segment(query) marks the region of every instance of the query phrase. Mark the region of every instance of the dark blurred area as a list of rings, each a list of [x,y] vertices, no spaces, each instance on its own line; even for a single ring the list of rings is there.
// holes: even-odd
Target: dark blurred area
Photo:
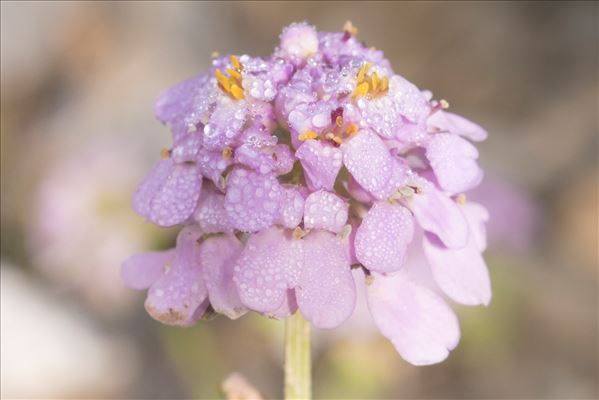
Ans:
[[[221,317],[189,329],[168,328],[150,319],[143,309],[143,294],[126,291],[119,279],[119,265],[130,253],[169,246],[176,232],[151,226],[134,214],[128,201],[136,185],[170,140],[169,130],[153,119],[153,100],[165,88],[208,69],[211,52],[269,55],[283,26],[303,19],[326,31],[340,30],[346,20],[352,20],[364,42],[383,50],[399,74],[451,103],[451,110],[482,124],[491,134],[479,147],[486,180],[471,196],[490,208],[488,264],[492,275],[494,298],[489,308],[458,308],[462,332],[461,343],[444,364],[418,368],[405,363],[375,328],[367,312],[360,310],[339,330],[315,332],[313,353],[315,398],[511,398],[568,399],[598,397],[598,4],[594,2],[211,2],[1,2],[1,324],[2,397],[167,398],[218,398],[218,386],[230,372],[241,372],[268,398],[282,397],[282,322],[248,315],[234,322]]]

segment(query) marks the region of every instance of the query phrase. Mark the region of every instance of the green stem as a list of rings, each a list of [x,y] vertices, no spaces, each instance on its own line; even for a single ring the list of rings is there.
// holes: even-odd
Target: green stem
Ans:
[[[310,326],[309,322],[305,320],[298,310],[296,314],[286,320],[285,325],[285,364],[284,368],[285,376],[285,400],[307,400],[311,399],[311,363]]]

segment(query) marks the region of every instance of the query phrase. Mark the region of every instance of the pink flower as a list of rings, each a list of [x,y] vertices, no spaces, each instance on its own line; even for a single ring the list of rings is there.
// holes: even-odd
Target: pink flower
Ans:
[[[234,319],[244,314],[248,310],[240,301],[236,291],[232,286],[233,263],[240,253],[243,247],[236,237],[231,234],[207,238],[200,243],[202,232],[196,226],[190,225],[179,232],[176,248],[168,251],[137,254],[125,261],[122,270],[122,277],[127,286],[136,290],[149,289],[145,305],[146,309],[151,316],[164,323],[171,325],[189,326],[201,319],[210,307],[215,311]]]
[[[407,361],[419,365],[441,362],[460,340],[457,318],[443,297],[468,305],[488,304],[491,297],[489,276],[482,255],[486,245],[484,226],[489,217],[482,205],[467,202],[464,193],[480,184],[483,174],[477,162],[478,151],[468,140],[485,140],[486,132],[476,124],[444,110],[448,106],[395,73],[381,52],[359,43],[351,26],[342,33],[318,33],[311,25],[293,24],[283,31],[280,44],[269,59],[228,56],[216,59],[211,72],[173,87],[160,96],[155,110],[159,119],[172,127],[174,144],[140,186],[134,197],[134,206],[140,215],[161,226],[183,225],[175,250],[134,256],[123,265],[123,276],[130,288],[149,288],[146,307],[151,316],[165,323],[188,326],[212,311],[236,318],[250,309],[273,318],[286,318],[299,310],[317,328],[335,328],[352,314],[356,301],[356,285],[366,285],[368,304],[375,323]]]

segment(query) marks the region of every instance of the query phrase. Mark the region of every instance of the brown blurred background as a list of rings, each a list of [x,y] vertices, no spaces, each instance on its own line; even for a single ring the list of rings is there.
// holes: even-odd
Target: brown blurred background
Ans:
[[[218,385],[231,371],[241,372],[269,398],[282,397],[282,323],[249,315],[235,322],[220,318],[189,329],[168,328],[150,319],[143,310],[143,294],[126,291],[119,282],[119,263],[132,252],[169,246],[176,232],[149,226],[133,213],[128,202],[136,184],[170,141],[167,129],[153,119],[153,100],[162,89],[208,68],[211,52],[268,55],[284,25],[305,19],[323,30],[339,30],[349,18],[359,29],[359,37],[384,51],[398,73],[450,102],[452,110],[475,120],[490,131],[489,140],[480,144],[481,162],[486,171],[486,182],[471,196],[491,208],[490,247],[486,255],[493,279],[494,299],[488,308],[459,308],[463,341],[444,364],[418,368],[406,364],[377,332],[363,309],[340,330],[314,333],[314,385],[316,398],[550,398],[598,398],[598,168],[598,6],[592,2],[471,2],[333,2],[114,3],[1,2],[1,127],[2,397],[218,398]]]

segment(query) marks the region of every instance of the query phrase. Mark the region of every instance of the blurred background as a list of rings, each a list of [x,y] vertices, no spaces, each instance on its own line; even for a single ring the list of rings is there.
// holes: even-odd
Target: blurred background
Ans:
[[[160,90],[209,68],[211,52],[269,55],[282,27],[291,22],[306,20],[325,31],[340,30],[348,18],[359,28],[359,38],[384,51],[398,73],[450,102],[452,110],[487,127],[491,137],[479,146],[487,180],[470,197],[486,204],[491,211],[490,247],[486,254],[492,277],[494,299],[488,308],[458,308],[462,329],[462,342],[444,364],[418,368],[405,363],[379,334],[363,309],[339,330],[314,333],[314,386],[316,398],[598,398],[598,126],[598,3],[486,2],[322,2],[243,2],[236,3],[116,2],[1,2],[1,397],[168,398],[219,398],[219,384],[232,371],[243,373],[268,399],[282,397],[282,323],[248,315],[234,322],[221,317],[189,329],[168,328],[150,319],[143,309],[144,295],[123,289],[119,277],[119,264],[134,251],[163,248],[173,243],[175,232],[147,225],[131,209],[129,199],[137,183],[171,140],[166,128],[153,119],[153,101]]]

